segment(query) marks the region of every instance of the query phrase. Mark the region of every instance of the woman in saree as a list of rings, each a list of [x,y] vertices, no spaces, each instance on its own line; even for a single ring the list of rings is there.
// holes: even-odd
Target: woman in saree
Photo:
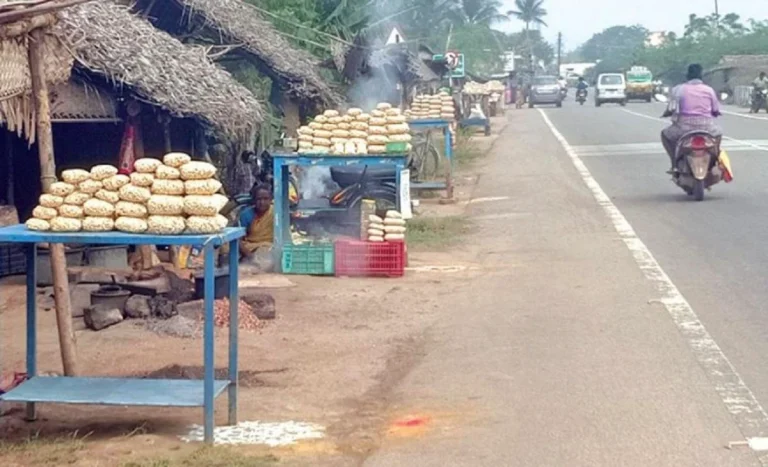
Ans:
[[[240,250],[241,260],[250,260],[260,266],[261,270],[273,269],[272,252],[274,221],[272,191],[268,185],[256,185],[251,189],[252,206],[242,212],[240,216],[240,225],[246,228],[246,235],[240,242]]]

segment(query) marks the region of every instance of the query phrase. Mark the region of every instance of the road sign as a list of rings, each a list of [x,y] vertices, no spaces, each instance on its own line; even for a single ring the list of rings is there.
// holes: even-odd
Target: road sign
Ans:
[[[433,61],[441,63],[445,63],[450,70],[448,77],[453,78],[463,78],[466,76],[465,65],[465,58],[464,54],[455,52],[448,52],[444,54],[433,55]]]

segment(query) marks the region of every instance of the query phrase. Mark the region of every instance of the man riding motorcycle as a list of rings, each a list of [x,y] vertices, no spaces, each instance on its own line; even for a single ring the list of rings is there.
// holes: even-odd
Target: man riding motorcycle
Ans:
[[[669,103],[663,117],[672,117],[673,124],[662,131],[661,138],[663,145],[669,156],[671,164],[670,174],[674,174],[677,169],[676,165],[675,156],[678,140],[684,135],[692,131],[705,131],[719,140],[722,136],[722,132],[714,120],[721,115],[719,101],[713,89],[702,81],[703,68],[698,64],[691,64],[688,69],[687,77],[688,81],[676,87],[672,90]]]
[[[766,107],[765,91],[768,90],[768,78],[765,72],[761,72],[757,78],[753,82],[753,84],[751,112],[758,113],[760,109]]]
[[[588,88],[588,84],[584,78],[579,76],[577,84],[577,90],[581,92],[582,91],[586,92]]]

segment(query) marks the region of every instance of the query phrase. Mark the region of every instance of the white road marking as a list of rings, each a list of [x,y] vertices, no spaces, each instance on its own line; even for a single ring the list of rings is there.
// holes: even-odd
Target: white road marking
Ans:
[[[746,439],[759,438],[768,432],[768,415],[731,363],[700,320],[688,302],[657,261],[649,249],[638,236],[631,225],[594,178],[587,167],[544,112],[539,110],[542,117],[554,136],[561,144],[584,182],[613,224],[620,237],[628,248],[645,277],[654,284],[661,296],[660,301],[665,307],[679,331],[686,341],[695,357],[713,384],[716,391]],[[763,465],[768,466],[768,455],[759,459]]]
[[[629,156],[644,155],[656,155],[665,153],[660,141],[655,142],[618,144],[594,145],[572,146],[575,152],[581,157]],[[751,140],[739,141],[727,140],[722,142],[722,148],[730,152],[754,151],[756,147],[768,147],[768,140]]]
[[[768,117],[760,117],[755,115],[733,112],[721,109],[721,113],[728,115],[736,116],[749,119],[757,120],[768,121]]]
[[[763,151],[768,151],[768,146],[766,146],[749,142],[750,141],[741,140],[730,137],[724,135],[723,138],[725,140],[734,142],[751,147],[758,150]],[[667,120],[632,111],[625,109],[620,109],[629,114],[655,121],[666,123]]]

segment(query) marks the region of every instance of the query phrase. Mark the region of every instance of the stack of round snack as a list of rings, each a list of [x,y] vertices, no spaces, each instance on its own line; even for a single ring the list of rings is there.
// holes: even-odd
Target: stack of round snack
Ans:
[[[298,129],[299,153],[331,154],[336,155],[354,155],[367,153],[368,122],[370,115],[364,114],[361,109],[351,108],[344,116],[335,110],[329,110],[318,116],[308,126],[303,126]]]
[[[82,230],[91,231],[107,231],[113,229],[114,201],[114,192],[105,187],[105,183],[117,177],[118,168],[108,165],[97,165],[90,172],[80,169],[66,170],[62,172],[62,181],[52,183],[48,193],[41,195],[38,206],[33,210],[33,217],[27,221],[27,226],[30,230],[64,232],[74,232]]]
[[[400,142],[407,143],[406,151],[410,151],[412,137],[410,133],[410,129],[405,116],[401,114],[400,110],[396,108],[391,108],[385,111],[387,124],[387,135],[389,142]]]
[[[408,116],[411,120],[438,119],[453,121],[455,117],[455,105],[452,97],[447,92],[442,92],[436,95],[419,95],[414,98],[413,104]]]
[[[402,214],[397,211],[391,210],[386,213],[386,217],[383,221],[384,241],[390,242],[391,241],[404,241],[406,232],[406,222],[403,218]]]
[[[369,242],[379,243],[387,241],[388,242],[404,241],[406,232],[406,221],[403,219],[402,214],[393,210],[386,212],[386,216],[383,220],[381,217],[374,215],[369,216],[369,223],[367,229],[367,238]]]
[[[187,216],[185,220],[186,232],[196,234],[206,234],[219,232],[227,226],[227,218],[219,213],[228,201],[226,197],[217,193],[221,187],[221,183],[215,179],[216,169],[211,163],[193,161],[181,165],[179,169],[181,178],[184,182],[184,191],[186,195],[183,200],[183,213]]]
[[[453,121],[455,118],[455,104],[454,100],[452,96],[445,92],[440,92],[438,95],[441,101],[440,118],[444,120]]]
[[[367,238],[369,242],[373,242],[378,243],[384,242],[385,230],[384,220],[380,217],[372,214],[369,218],[369,222],[367,233]]]
[[[49,193],[40,196],[40,204],[33,212],[33,216],[27,223],[28,229],[37,230],[106,232],[116,229],[128,233],[148,233],[169,235],[187,233],[205,234],[218,232],[227,226],[227,219],[218,213],[228,201],[226,197],[217,193],[221,187],[221,183],[215,180],[216,168],[209,163],[192,161],[186,153],[169,153],[162,161],[151,158],[141,158],[134,163],[135,172],[129,176],[117,174],[117,169],[112,166],[101,165],[93,168],[90,173],[79,169],[63,171],[61,178],[65,181],[53,183]]]
[[[387,112],[393,109],[390,103],[381,103],[377,105],[377,109],[371,112],[371,117],[368,123],[368,136],[367,141],[369,154],[382,154],[386,153],[386,144],[390,141],[388,136],[389,132],[388,129]]]

